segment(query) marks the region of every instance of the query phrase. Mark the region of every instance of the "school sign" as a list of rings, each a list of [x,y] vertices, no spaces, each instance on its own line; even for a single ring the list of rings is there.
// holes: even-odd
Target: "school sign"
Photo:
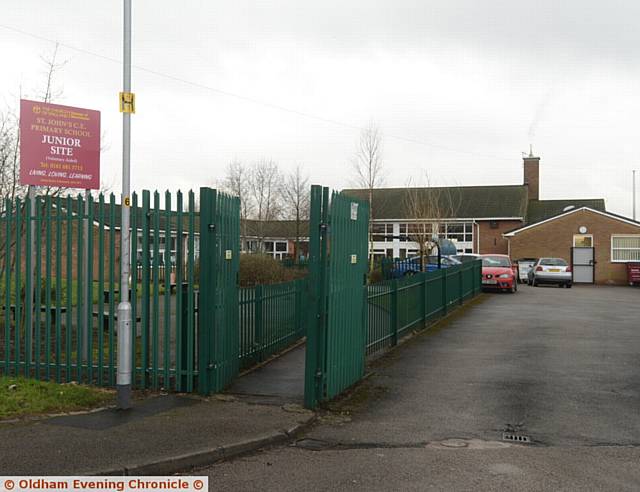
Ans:
[[[100,185],[100,111],[91,110],[27,100],[21,100],[20,111],[20,183],[26,185],[91,189],[98,189]]]

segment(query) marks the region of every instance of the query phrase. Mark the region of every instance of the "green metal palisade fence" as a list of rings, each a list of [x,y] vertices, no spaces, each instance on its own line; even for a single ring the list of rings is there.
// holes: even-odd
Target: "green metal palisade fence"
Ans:
[[[0,305],[0,373],[61,382],[74,381],[105,386],[115,385],[116,365],[116,308],[121,295],[118,288],[120,213],[113,194],[107,197],[101,194],[96,198],[39,196],[32,211],[29,200],[6,200],[0,219]],[[192,390],[197,373],[195,361],[195,325],[191,321],[184,327],[181,316],[176,316],[183,305],[193,306],[198,282],[196,240],[197,236],[194,192],[188,192],[186,208],[182,192],[176,194],[176,205],[172,208],[172,196],[166,192],[162,211],[159,193],[151,194],[144,190],[141,204],[137,194],[132,194],[132,271],[130,293],[135,328],[132,332],[133,347],[134,387]],[[189,287],[184,290],[175,287],[183,284]]]
[[[305,383],[305,404],[311,407],[340,393],[363,375],[365,357],[395,344],[409,331],[436,319],[481,291],[481,261],[365,286],[368,205],[334,192],[330,200],[328,188],[312,187],[310,277],[285,283],[244,288],[237,287],[239,251],[239,200],[207,188],[200,189],[201,213],[197,212],[194,192],[132,194],[132,271],[129,296],[132,302],[134,387],[205,393],[222,390],[243,369],[262,361],[304,337],[308,337]],[[119,208],[112,193],[107,197],[37,197],[33,209],[29,200],[5,200],[0,218],[0,373],[61,382],[73,381],[104,386],[114,386],[116,371],[117,304],[122,294],[119,290]]]
[[[135,327],[132,331],[134,387],[192,392],[198,388],[201,340],[204,336],[210,350],[204,354],[216,374],[212,376],[211,388],[223,387],[239,370],[264,360],[302,338],[305,332],[308,292],[306,279],[279,284],[237,289],[239,218],[238,199],[205,188],[202,204],[209,205],[204,216],[196,211],[195,193],[158,194],[147,191],[132,195],[132,271],[130,296]],[[63,382],[74,381],[102,386],[114,386],[116,371],[117,304],[119,300],[119,208],[113,195],[101,195],[86,202],[83,197],[37,197],[33,212],[28,200],[5,201],[0,221],[0,374]],[[208,281],[221,289],[205,306],[216,307],[206,311],[198,308],[202,288],[199,248],[201,221],[213,232],[208,245],[211,274]],[[199,327],[206,317],[209,329]]]
[[[368,303],[366,307],[367,331],[366,351],[369,356],[387,347],[396,345],[399,339],[413,328],[423,326],[446,314],[453,305],[459,305],[481,292],[481,261],[473,261],[462,265],[429,272],[420,273],[400,279],[390,280],[367,286]]]
[[[240,288],[240,364],[243,369],[265,360],[284,349],[304,336],[306,323],[308,279],[304,278],[284,283]]]

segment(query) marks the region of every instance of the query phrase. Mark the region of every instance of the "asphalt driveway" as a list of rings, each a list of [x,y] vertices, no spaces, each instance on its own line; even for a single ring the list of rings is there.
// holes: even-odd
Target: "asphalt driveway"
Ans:
[[[504,430],[516,430],[542,445],[640,445],[640,289],[622,287],[576,286],[571,289],[521,286],[517,294],[485,294],[484,301],[465,310],[441,328],[423,334],[378,361],[371,369],[377,374],[363,385],[364,397],[369,400],[362,410],[355,412],[349,425],[320,426],[313,437],[335,441],[361,441],[375,436],[375,441],[396,444],[428,442],[454,438],[475,438],[493,441],[501,439]]]
[[[202,470],[209,475],[212,487],[222,490],[451,490],[639,490],[640,475],[640,289],[606,287],[538,288],[522,286],[517,294],[489,294],[457,311],[452,317],[377,360],[368,368],[374,373],[349,396],[330,405],[333,411],[320,416],[318,424],[293,446],[272,449]],[[501,441],[505,429],[531,438],[532,444],[524,445]]]

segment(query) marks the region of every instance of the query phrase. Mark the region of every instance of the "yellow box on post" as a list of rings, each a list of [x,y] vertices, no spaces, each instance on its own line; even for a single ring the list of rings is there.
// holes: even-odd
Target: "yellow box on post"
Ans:
[[[119,111],[122,113],[131,113],[135,114],[135,94],[130,92],[119,92]]]

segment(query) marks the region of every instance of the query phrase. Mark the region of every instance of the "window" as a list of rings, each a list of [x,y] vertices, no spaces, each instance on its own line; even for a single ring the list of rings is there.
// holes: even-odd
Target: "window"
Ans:
[[[563,259],[559,258],[541,258],[539,262],[540,265],[549,266],[568,266],[567,262]]]
[[[611,251],[611,262],[621,262],[640,261],[640,235],[613,235],[611,239],[612,248]]]
[[[510,259],[506,256],[482,256],[482,265],[485,267],[506,267],[510,268],[511,264]]]
[[[578,234],[577,234],[573,236],[573,246],[576,247],[592,247],[593,245],[593,239],[592,235]]]
[[[281,252],[286,252],[287,250],[287,242],[278,241],[275,243],[276,247],[276,251]]]
[[[371,233],[372,241],[383,241],[386,239],[384,238],[385,232],[385,224],[374,223],[372,224],[371,225]]]

